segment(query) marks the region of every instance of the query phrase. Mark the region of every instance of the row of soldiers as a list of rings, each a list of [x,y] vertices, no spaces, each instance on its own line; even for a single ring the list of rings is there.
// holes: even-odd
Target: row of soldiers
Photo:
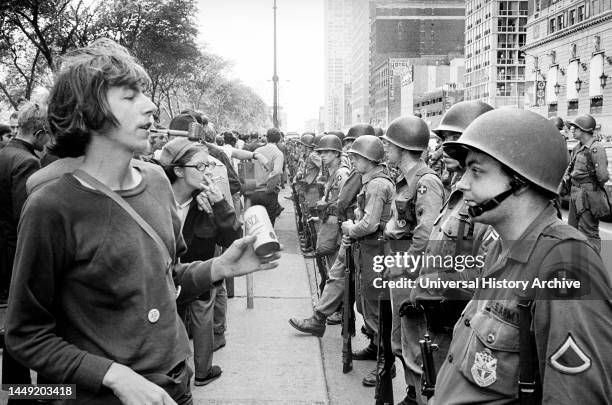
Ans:
[[[288,159],[303,250],[315,257],[323,280],[321,296],[310,318],[289,320],[298,331],[322,337],[328,325],[343,320],[343,372],[352,370],[352,360],[376,360],[376,367],[362,379],[365,386],[376,386],[377,404],[393,404],[391,380],[395,375],[395,356],[403,365],[407,394],[400,404],[509,403],[571,403],[580,396],[582,403],[604,403],[612,397],[612,369],[603,357],[610,352],[612,329],[611,281],[593,241],[561,221],[551,203],[558,195],[560,183],[569,165],[565,141],[551,122],[534,113],[522,110],[496,110],[480,101],[465,101],[453,105],[433,132],[445,142],[441,151],[444,177],[425,163],[431,133],[426,123],[418,117],[401,117],[392,122],[384,135],[378,137],[370,125],[358,124],[344,134],[332,132],[318,139],[307,133],[288,147]],[[483,288],[477,281],[555,279],[578,280],[581,287],[568,292],[566,286],[520,290],[509,288]],[[364,319],[362,331],[371,339],[368,347],[352,352],[350,342],[354,332],[353,304]]]

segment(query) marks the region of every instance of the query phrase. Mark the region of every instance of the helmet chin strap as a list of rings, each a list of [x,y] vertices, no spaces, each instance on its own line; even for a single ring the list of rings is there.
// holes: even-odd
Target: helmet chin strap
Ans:
[[[477,217],[488,211],[492,210],[498,206],[506,199],[516,191],[517,191],[527,184],[524,179],[514,176],[510,182],[510,189],[503,192],[490,199],[486,200],[478,205],[469,207],[468,212],[469,216],[473,218]]]

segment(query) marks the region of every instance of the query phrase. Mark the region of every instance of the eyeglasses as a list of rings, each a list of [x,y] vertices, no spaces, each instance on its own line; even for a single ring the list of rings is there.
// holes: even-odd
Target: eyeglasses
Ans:
[[[199,163],[195,165],[180,165],[180,167],[191,168],[197,168],[195,169],[201,172],[205,172],[207,169],[215,166],[215,164],[213,163],[207,162],[209,163]]]

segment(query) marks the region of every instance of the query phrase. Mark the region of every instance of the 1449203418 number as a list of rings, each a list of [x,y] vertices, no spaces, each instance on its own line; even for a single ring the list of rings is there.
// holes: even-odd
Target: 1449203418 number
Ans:
[[[8,392],[10,398],[17,399],[19,398],[24,399],[76,399],[76,385],[72,384],[42,384],[38,385],[26,384],[2,384],[2,390]]]

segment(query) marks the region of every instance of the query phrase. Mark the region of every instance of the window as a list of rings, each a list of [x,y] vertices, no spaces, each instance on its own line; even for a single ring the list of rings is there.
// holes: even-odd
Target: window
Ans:
[[[559,30],[563,28],[563,15],[559,15],[557,18],[557,26]]]
[[[590,113],[600,113],[602,109],[603,105],[603,97],[600,96],[598,97],[591,98],[590,103]]]
[[[574,24],[575,23],[576,11],[577,10],[570,10],[569,13],[569,18],[568,25],[570,26]]]
[[[578,100],[572,100],[568,102],[568,115],[576,115],[578,108]]]
[[[585,7],[584,5],[578,7],[578,22],[579,22],[583,21],[586,17],[585,12]]]
[[[554,19],[550,19],[549,26],[549,33],[554,33],[555,31],[556,24],[556,20],[553,18]]]

